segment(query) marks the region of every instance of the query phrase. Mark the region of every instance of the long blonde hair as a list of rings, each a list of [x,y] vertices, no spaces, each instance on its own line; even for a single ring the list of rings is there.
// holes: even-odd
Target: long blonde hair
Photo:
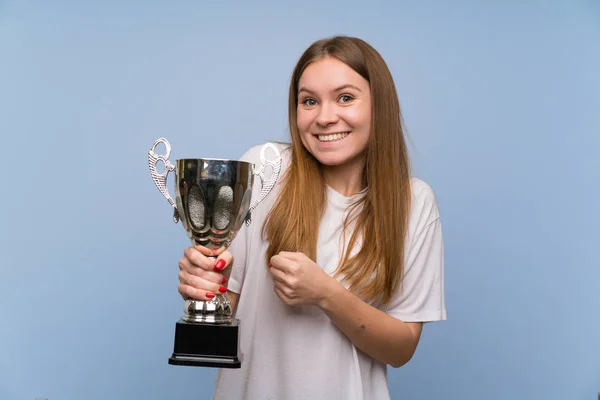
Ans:
[[[318,161],[306,150],[301,141],[297,125],[298,82],[304,70],[310,63],[326,57],[334,57],[345,63],[370,83],[372,107],[371,133],[366,153],[366,160],[363,179],[368,188],[365,195],[352,207],[362,206],[352,220],[345,219],[345,228],[353,221],[355,227],[336,272],[336,276],[341,276],[349,285],[349,289],[364,297],[373,298],[380,296],[385,305],[401,282],[404,268],[404,240],[407,230],[411,196],[410,183],[410,163],[405,141],[399,102],[392,76],[384,60],[374,48],[361,39],[344,36],[338,36],[316,41],[304,52],[293,71],[289,91],[289,124],[292,143],[291,165],[282,178],[281,191],[263,226],[263,234],[268,243],[267,260],[281,251],[301,251],[316,262],[317,239],[319,226],[326,202],[326,187]],[[359,240],[364,243],[352,257],[351,252]]]

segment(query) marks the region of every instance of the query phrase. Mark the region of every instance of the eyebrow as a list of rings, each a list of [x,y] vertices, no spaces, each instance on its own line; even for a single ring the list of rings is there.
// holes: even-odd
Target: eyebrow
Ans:
[[[357,90],[360,92],[362,92],[362,90],[355,86],[350,84],[345,84],[331,90],[331,92],[337,92],[345,89],[350,88]],[[310,93],[315,93],[310,90],[304,87],[300,87],[302,88],[299,88],[298,93],[302,92],[302,91]]]

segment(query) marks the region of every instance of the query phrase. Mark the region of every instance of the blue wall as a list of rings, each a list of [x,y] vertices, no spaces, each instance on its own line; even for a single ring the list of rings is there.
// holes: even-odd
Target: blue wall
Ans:
[[[268,140],[286,140],[286,98],[289,75],[300,53],[315,39],[339,33],[361,36],[379,49],[388,62],[396,81],[410,135],[415,174],[429,182],[438,194],[445,232],[448,321],[426,326],[418,353],[407,367],[389,372],[393,399],[593,399],[600,390],[600,257],[598,253],[600,150],[600,4],[596,1],[441,1],[399,2],[327,1],[241,3],[145,1],[0,1],[0,128],[3,171],[0,242],[0,399],[205,399],[211,394],[213,370],[168,366],[175,323],[183,311],[177,290],[177,262],[187,241],[181,226],[172,224],[170,208],[151,181],[145,156],[154,139],[166,135],[173,147],[173,158],[200,156],[237,158],[250,146]]]

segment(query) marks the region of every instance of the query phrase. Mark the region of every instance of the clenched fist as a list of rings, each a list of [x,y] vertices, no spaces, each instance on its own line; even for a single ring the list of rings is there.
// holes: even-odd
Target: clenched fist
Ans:
[[[281,252],[271,258],[269,270],[273,278],[274,290],[284,303],[290,305],[320,305],[321,301],[324,300],[329,293],[329,289],[334,279],[326,273],[313,261],[303,253],[297,252]]]

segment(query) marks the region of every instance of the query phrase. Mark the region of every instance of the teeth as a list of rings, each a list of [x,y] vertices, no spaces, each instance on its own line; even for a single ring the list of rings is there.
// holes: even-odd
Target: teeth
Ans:
[[[340,140],[348,136],[348,133],[336,133],[338,134],[322,135],[318,135],[319,142],[320,141],[327,142],[331,141],[335,141]]]

